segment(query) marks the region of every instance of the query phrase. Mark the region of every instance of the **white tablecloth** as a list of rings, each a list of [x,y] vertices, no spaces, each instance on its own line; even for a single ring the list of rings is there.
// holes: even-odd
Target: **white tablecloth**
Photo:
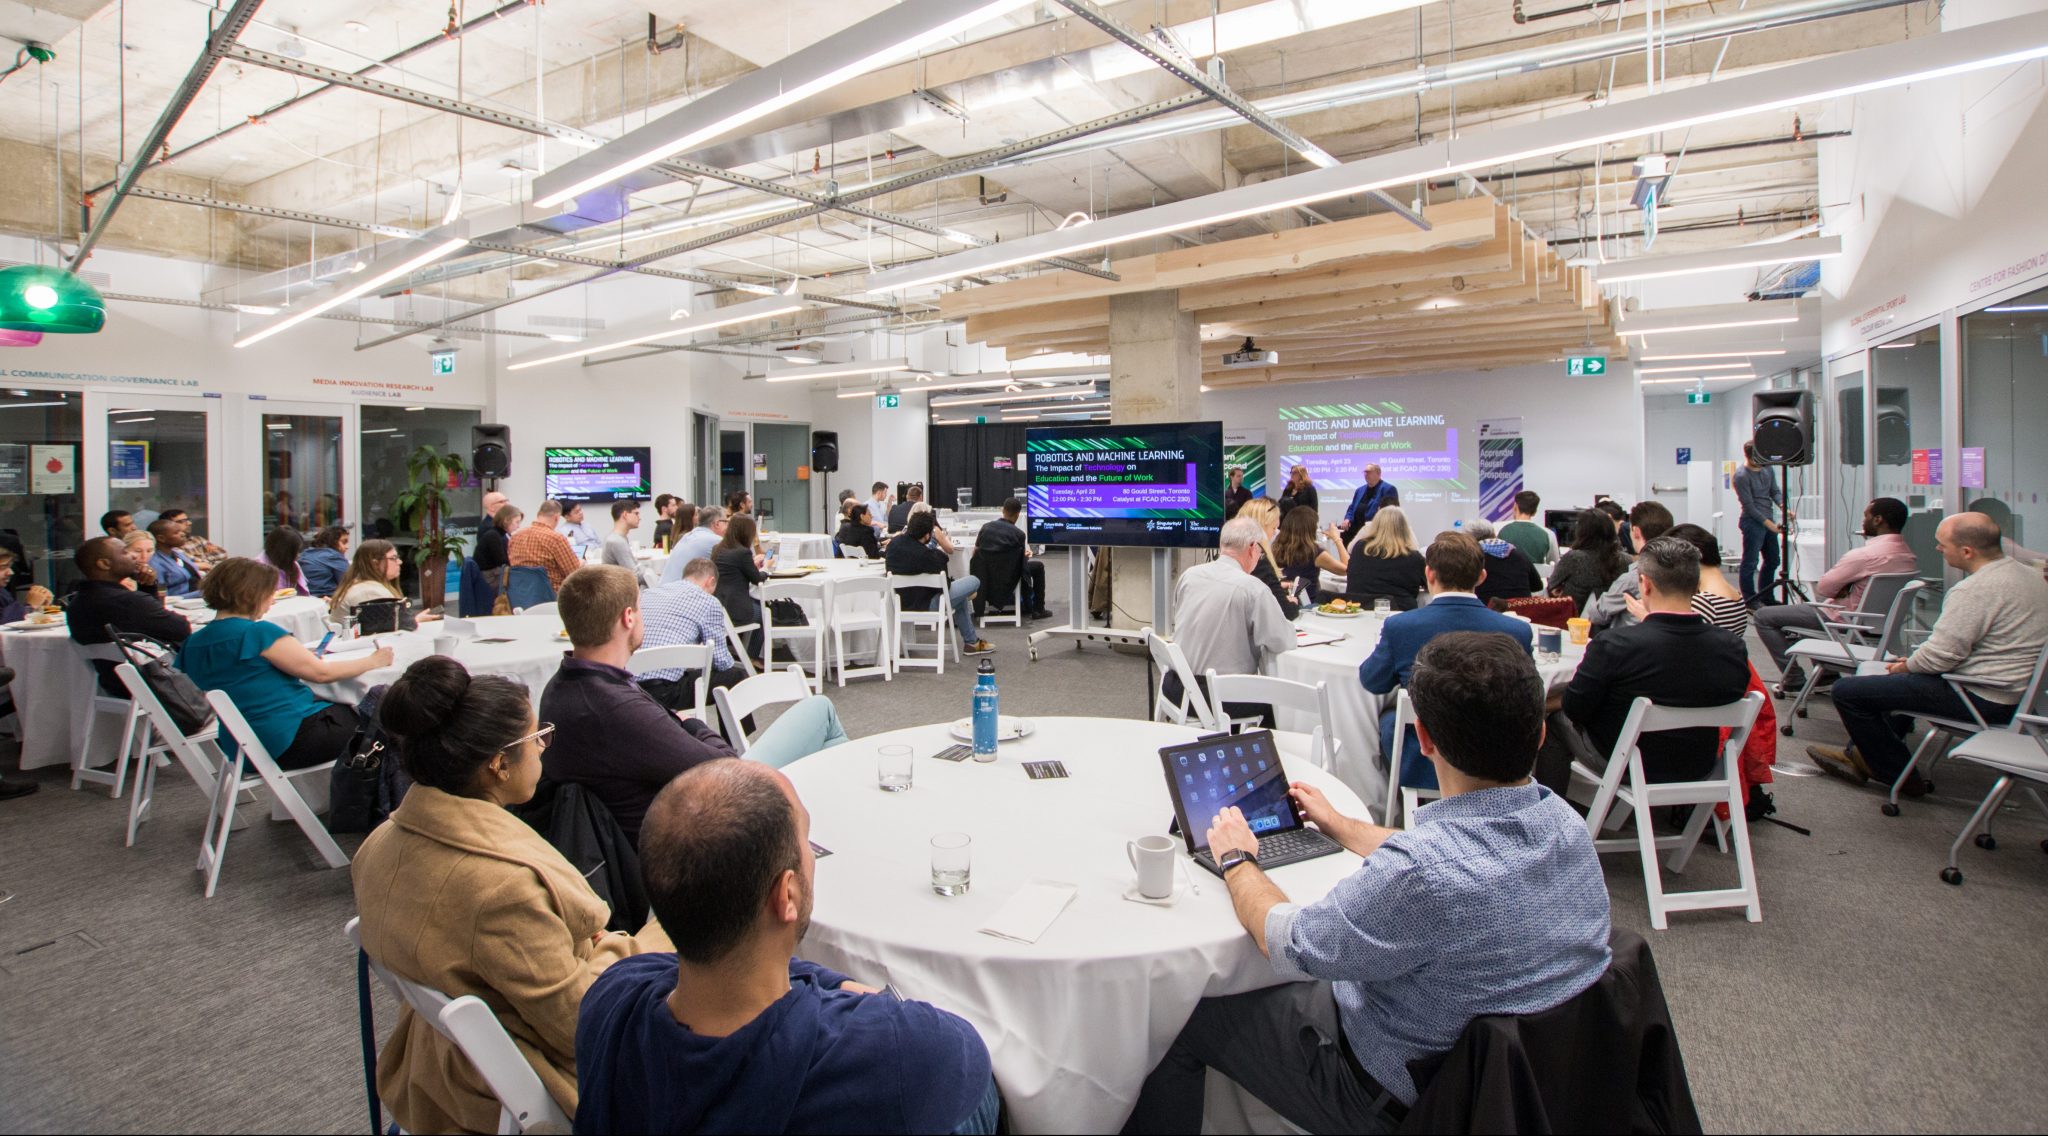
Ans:
[[[1350,619],[1333,619],[1307,609],[1296,621],[1297,632],[1346,635],[1342,642],[1292,650],[1279,655],[1272,668],[1279,677],[1307,683],[1328,682],[1334,733],[1341,744],[1334,771],[1347,786],[1374,805],[1374,817],[1385,800],[1387,781],[1380,755],[1379,724],[1383,699],[1366,691],[1359,681],[1358,669],[1377,644],[1382,620],[1369,612]],[[1537,665],[1551,690],[1568,683],[1584,653],[1584,647],[1572,645],[1564,634],[1561,660]],[[1275,719],[1283,730],[1311,731],[1313,724],[1305,716],[1283,711]]]
[[[419,631],[391,633],[372,637],[375,642],[393,647],[395,663],[338,683],[309,685],[316,696],[328,701],[352,705],[360,701],[372,686],[395,681],[408,665],[435,652],[437,638],[452,638],[456,646],[452,656],[474,675],[491,674],[514,679],[525,686],[536,705],[548,681],[553,677],[570,645],[560,634],[562,625],[556,617],[515,615],[456,621],[447,626],[429,622]],[[348,644],[330,653],[341,658],[370,647],[369,641]],[[486,642],[490,639],[504,639],[510,642]]]
[[[1201,890],[1167,908],[1125,901],[1121,895],[1134,882],[1124,845],[1134,837],[1165,832],[1172,815],[1157,749],[1199,737],[1195,729],[1120,719],[1040,718],[1034,736],[1004,745],[995,764],[942,762],[930,756],[954,741],[943,724],[860,738],[785,767],[812,815],[811,838],[835,854],[818,860],[813,921],[802,955],[876,986],[884,983],[968,1019],[990,1046],[997,1078],[1019,1132],[1108,1132],[1122,1124],[1146,1077],[1201,999],[1276,985],[1271,965],[1238,923],[1222,881],[1189,864]],[[976,932],[1021,885],[1040,879],[1075,884],[1080,893],[1038,942],[1025,945]],[[929,888],[929,837],[957,829],[973,837],[972,891],[955,899],[938,896]],[[1295,900],[1313,902],[1359,865],[1356,857],[1340,854],[1275,869],[1274,880]],[[917,754],[913,789],[885,794],[875,787],[875,752],[888,743],[909,744]],[[1365,815],[1355,795],[1302,756],[1288,756],[1288,775],[1321,786],[1342,812]],[[1073,776],[1064,780],[1029,781],[1021,761],[1061,759]]]
[[[824,560],[834,558],[832,534],[820,533],[765,533],[760,535],[761,547],[777,549],[780,561],[811,560]]]

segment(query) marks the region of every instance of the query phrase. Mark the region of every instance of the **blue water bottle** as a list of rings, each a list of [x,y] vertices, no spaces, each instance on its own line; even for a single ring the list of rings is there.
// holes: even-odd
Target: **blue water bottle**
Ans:
[[[974,760],[978,762],[993,762],[997,756],[999,715],[998,710],[998,692],[992,659],[984,657],[979,662],[976,686],[974,691],[972,719]]]

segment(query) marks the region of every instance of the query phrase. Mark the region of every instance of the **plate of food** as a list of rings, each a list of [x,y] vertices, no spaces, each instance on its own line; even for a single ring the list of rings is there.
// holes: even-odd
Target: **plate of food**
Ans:
[[[289,587],[276,589],[274,596],[274,600],[282,600],[292,598],[298,594],[295,588]]]
[[[1312,609],[1318,614],[1334,618],[1356,618],[1366,609],[1360,603],[1339,598],[1330,600]]]
[[[65,615],[60,607],[51,606],[43,609],[32,611],[25,619],[4,625],[9,630],[61,629],[66,626]]]
[[[1013,741],[1026,737],[1035,731],[1035,726],[1029,718],[1006,715],[998,715],[997,742]],[[970,716],[951,723],[950,730],[952,736],[962,741],[971,743],[973,739],[973,721]]]

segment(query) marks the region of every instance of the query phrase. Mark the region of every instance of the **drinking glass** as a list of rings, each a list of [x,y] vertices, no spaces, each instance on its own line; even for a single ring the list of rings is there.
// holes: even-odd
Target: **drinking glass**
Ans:
[[[1391,600],[1387,597],[1378,597],[1374,600],[1373,609],[1376,616],[1383,618],[1391,613]]]
[[[936,893],[947,896],[955,896],[967,893],[971,884],[971,836],[956,831],[936,835],[930,839],[931,857],[931,885]]]
[[[885,745],[878,748],[877,765],[878,786],[885,792],[905,792],[912,787],[914,757],[911,747],[906,745]]]

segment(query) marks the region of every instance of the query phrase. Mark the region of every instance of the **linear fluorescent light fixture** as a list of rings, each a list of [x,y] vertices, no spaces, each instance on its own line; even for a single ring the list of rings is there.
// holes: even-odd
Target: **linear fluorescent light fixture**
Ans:
[[[352,282],[329,297],[305,308],[293,311],[237,340],[233,346],[240,348],[254,344],[403,278],[418,270],[441,260],[467,245],[465,235],[439,236],[429,234],[406,242],[401,247],[375,259],[363,272],[356,274]]]
[[[1654,257],[1638,257],[1609,262],[1595,267],[1593,271],[1596,284],[1610,285],[1735,269],[1760,267],[1830,258],[1843,254],[1840,236],[1826,236],[1791,241]]]
[[[1025,402],[1047,403],[1052,397],[1042,390],[1015,394],[965,396],[931,400],[929,405],[934,409],[957,406]]]
[[[1991,313],[2015,313],[2048,312],[2048,304],[2015,304],[1988,307],[1982,310]]]
[[[1722,381],[1726,380],[1747,382],[1756,378],[1754,374],[1741,374],[1739,375],[1700,375],[1684,377],[1642,380],[1642,385],[1679,384],[1697,384],[1705,382]]]
[[[812,96],[1033,2],[1029,0],[905,0],[776,62],[749,73],[534,180],[534,205],[552,209],[590,190],[608,185],[655,163],[699,147]]]
[[[773,383],[903,372],[912,369],[907,356],[881,359],[830,363],[813,366],[773,369],[766,372],[765,381]]]
[[[901,290],[1107,246],[1445,176],[1652,134],[1982,69],[2017,64],[2048,55],[2048,11],[2035,13],[1834,55],[1494,131],[1466,135],[1138,211],[1075,228],[1052,230],[871,275],[866,283],[870,293]]]
[[[1679,360],[1766,357],[1782,356],[1787,353],[1783,348],[1763,350],[1694,353],[1682,353],[1658,355],[1644,355],[1639,358],[1639,362],[1671,361]]]
[[[695,318],[677,321],[656,331],[586,344],[572,350],[522,359],[509,365],[506,370],[517,370],[584,357],[606,351],[690,335],[736,324],[788,314],[813,306],[807,298],[775,296],[719,308]]]
[[[1797,323],[1801,317],[1800,305],[1794,299],[1668,309],[1637,313],[1616,323],[1615,332],[1622,336],[1640,336]]]
[[[1713,363],[1677,366],[1638,368],[1637,375],[1680,373],[1690,374],[1699,372],[1732,370],[1749,371],[1752,365],[1748,363]]]

